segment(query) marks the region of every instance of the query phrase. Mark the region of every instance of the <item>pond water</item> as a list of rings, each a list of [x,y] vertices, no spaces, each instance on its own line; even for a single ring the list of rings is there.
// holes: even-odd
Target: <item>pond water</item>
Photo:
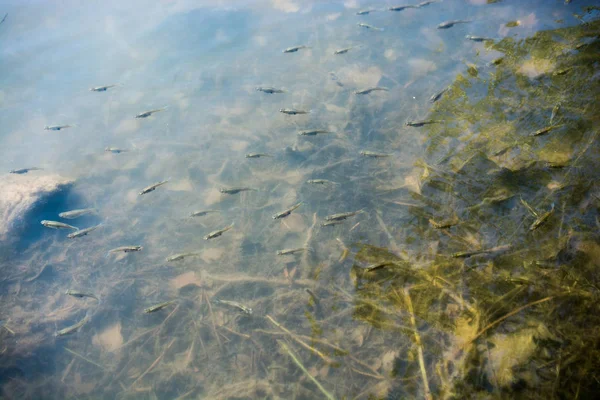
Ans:
[[[0,9],[0,107],[0,169],[8,180],[10,170],[38,167],[19,176],[57,174],[75,183],[34,206],[24,217],[24,226],[0,247],[0,390],[6,399],[104,398],[111,399],[335,399],[591,397],[598,389],[598,332],[599,178],[597,97],[600,38],[597,1],[448,0],[406,3],[359,1],[242,0],[238,1],[3,1]],[[60,212],[92,208],[86,215],[71,219],[59,217]],[[64,222],[80,229],[49,229],[41,220]],[[134,251],[111,251],[124,246],[140,246]],[[85,296],[67,295],[68,288]]]

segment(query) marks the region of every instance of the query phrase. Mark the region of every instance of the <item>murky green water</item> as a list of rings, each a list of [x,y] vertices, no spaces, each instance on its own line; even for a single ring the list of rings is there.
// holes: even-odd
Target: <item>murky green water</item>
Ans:
[[[357,2],[302,2],[277,0],[228,2],[118,2],[6,3],[7,18],[0,25],[1,169],[40,168],[18,176],[58,174],[76,183],[35,206],[12,236],[1,244],[0,383],[2,398],[210,399],[591,398],[598,389],[598,189],[598,76],[600,24],[593,1],[444,1],[398,11],[384,10],[397,4]],[[101,226],[77,239],[40,225],[41,220],[60,221],[81,228]],[[60,219],[58,212],[94,207],[95,212],[75,219]],[[444,30],[436,26],[449,20],[469,20]],[[91,294],[98,298],[68,296],[67,288]],[[121,246],[141,246],[141,251],[109,252]],[[165,184],[140,196],[145,187],[167,180]],[[296,109],[308,113],[288,116],[279,109]],[[281,88],[281,93],[262,93],[257,87]],[[174,301],[154,312],[143,311],[165,301]],[[250,189],[227,195],[223,188]],[[299,203],[286,217],[272,218]],[[364,95],[355,92],[376,87],[383,88]],[[278,255],[283,249],[300,249],[294,254]],[[81,322],[70,334],[54,336]],[[112,84],[105,92],[87,89]],[[145,119],[135,115],[161,109]],[[291,46],[308,46],[285,54]],[[358,211],[344,218],[331,215]],[[43,128],[72,125],[58,131]],[[191,218],[194,211],[212,212]],[[360,16],[358,10],[377,10]]]

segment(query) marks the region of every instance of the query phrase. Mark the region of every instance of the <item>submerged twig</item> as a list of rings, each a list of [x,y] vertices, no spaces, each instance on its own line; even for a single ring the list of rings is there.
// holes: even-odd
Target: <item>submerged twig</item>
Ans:
[[[103,370],[107,370],[105,368],[91,360],[70,349],[66,347],[64,349],[70,353],[78,357],[99,368]]]
[[[286,328],[273,319],[270,315],[266,315],[266,318],[272,323],[284,332],[288,334],[295,341],[303,347],[315,354],[324,360],[327,364],[331,365],[338,364],[333,360],[332,359],[313,347],[308,344],[301,339],[297,335],[290,331]]]
[[[308,371],[301,362],[291,351],[285,343],[279,341],[280,346],[285,350],[295,363],[305,374],[318,388],[325,396],[329,400],[335,400],[335,398],[315,379]]]
[[[163,357],[166,352],[171,346],[175,341],[177,339],[172,339],[170,343],[166,346],[162,353],[159,356],[150,366],[147,370],[143,373],[130,385],[130,389],[139,381],[153,369],[160,361]]]
[[[421,372],[424,388],[425,399],[432,399],[432,397],[429,386],[428,381],[423,352],[423,347],[420,335],[418,331],[413,307],[408,288],[404,292],[404,297],[409,311],[411,324],[413,325],[414,331],[415,342],[417,346],[419,365]]]

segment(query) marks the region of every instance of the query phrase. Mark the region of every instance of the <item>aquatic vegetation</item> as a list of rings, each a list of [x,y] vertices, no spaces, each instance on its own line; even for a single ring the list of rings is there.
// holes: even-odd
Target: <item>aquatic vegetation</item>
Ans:
[[[597,181],[600,168],[596,104],[599,91],[597,73],[600,21],[591,19],[583,25],[536,33],[526,38],[512,37],[465,46],[483,46],[466,62],[451,60],[458,76],[413,90],[409,79],[403,91],[377,54],[351,65],[336,65],[335,86],[313,56],[335,58],[315,40],[303,39],[315,47],[309,51],[277,56],[302,66],[284,97],[305,109],[280,108],[278,89],[260,86],[249,104],[230,97],[231,103],[208,111],[211,134],[183,141],[173,131],[154,133],[137,145],[140,159],[122,161],[122,157],[86,158],[93,181],[82,174],[78,187],[88,198],[71,208],[97,203],[104,228],[85,239],[69,241],[47,229],[19,255],[14,249],[0,255],[7,315],[0,326],[2,390],[18,398],[64,397],[233,399],[240,398],[556,398],[591,397],[598,391],[598,263],[600,248]],[[379,33],[361,33],[383,47],[397,43]],[[167,167],[175,177],[138,190],[139,182],[158,182]],[[97,218],[96,213],[76,208],[65,217]],[[195,126],[197,117],[183,108],[172,112]],[[444,51],[432,55],[441,65],[451,57]],[[230,87],[225,78],[212,82],[220,91]],[[43,219],[51,227],[70,228],[62,223]],[[318,135],[330,131],[311,127],[335,127],[335,135]],[[437,2],[425,1],[409,8],[420,8]],[[297,46],[283,51],[295,53],[307,46]],[[439,29],[469,21],[454,20]],[[305,117],[307,131],[296,123]],[[143,119],[159,109],[137,115]],[[407,155],[422,155],[416,163]]]

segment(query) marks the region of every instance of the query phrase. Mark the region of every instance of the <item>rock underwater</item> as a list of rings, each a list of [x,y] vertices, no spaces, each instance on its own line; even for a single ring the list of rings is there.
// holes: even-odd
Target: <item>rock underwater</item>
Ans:
[[[45,173],[41,174],[39,172],[21,175],[17,174],[8,174],[0,178],[0,243],[5,243],[17,235],[21,229],[25,226],[24,220],[29,212],[37,205],[45,201],[60,192],[67,189],[73,184],[74,180],[54,174]]]

